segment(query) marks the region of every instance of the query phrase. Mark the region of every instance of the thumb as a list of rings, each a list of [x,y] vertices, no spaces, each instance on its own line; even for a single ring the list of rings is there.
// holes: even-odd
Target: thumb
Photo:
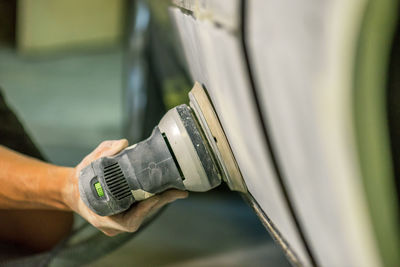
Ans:
[[[128,146],[128,141],[125,139],[122,139],[118,140],[113,140],[103,141],[95,150],[85,157],[83,161],[82,160],[82,165],[85,166],[89,165],[91,162],[99,158],[108,156],[112,156],[116,154]]]
[[[102,143],[96,148],[94,152],[96,151],[95,156],[94,154],[95,159],[102,157],[108,156],[112,156],[116,154],[128,146],[128,141],[125,139],[121,139],[119,140],[114,140],[106,141]],[[104,145],[101,144],[105,143],[104,144]]]

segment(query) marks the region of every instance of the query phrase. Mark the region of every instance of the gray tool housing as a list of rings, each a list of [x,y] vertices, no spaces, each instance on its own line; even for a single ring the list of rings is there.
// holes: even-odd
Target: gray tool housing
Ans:
[[[106,216],[120,213],[128,209],[135,202],[146,199],[154,195],[173,188],[183,190],[202,192],[207,191],[221,184],[221,173],[208,143],[191,109],[186,105],[180,105],[168,111],[155,128],[149,138],[125,149],[117,155],[110,157],[105,157],[95,160],[81,171],[79,181],[79,187],[81,198],[88,207],[96,213],[102,216]]]

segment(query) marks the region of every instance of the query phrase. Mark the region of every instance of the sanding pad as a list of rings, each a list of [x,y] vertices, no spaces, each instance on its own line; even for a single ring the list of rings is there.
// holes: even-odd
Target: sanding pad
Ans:
[[[217,160],[222,173],[223,179],[228,185],[231,190],[246,193],[248,191],[231,149],[216,113],[208,96],[202,85],[195,81],[195,85],[189,93],[190,105],[196,116],[212,149]]]

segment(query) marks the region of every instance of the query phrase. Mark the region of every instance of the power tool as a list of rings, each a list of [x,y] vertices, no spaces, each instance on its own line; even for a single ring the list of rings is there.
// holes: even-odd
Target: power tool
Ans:
[[[167,112],[153,131],[149,138],[125,149],[113,157],[103,157],[94,161],[80,172],[79,183],[80,196],[86,205],[93,211],[102,216],[107,216],[120,213],[128,209],[134,203],[151,197],[168,189],[176,189],[200,192],[204,192],[216,187],[224,180],[233,191],[247,192],[247,189],[215,111],[205,90],[197,81],[189,94],[190,106],[183,104],[173,108]]]

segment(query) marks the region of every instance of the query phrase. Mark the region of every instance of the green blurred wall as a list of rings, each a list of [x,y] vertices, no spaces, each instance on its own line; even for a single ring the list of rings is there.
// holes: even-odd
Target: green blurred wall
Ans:
[[[121,40],[124,9],[124,0],[119,0],[19,0],[17,10],[17,45],[19,52],[27,53],[74,48],[85,47],[98,47],[114,45]]]

